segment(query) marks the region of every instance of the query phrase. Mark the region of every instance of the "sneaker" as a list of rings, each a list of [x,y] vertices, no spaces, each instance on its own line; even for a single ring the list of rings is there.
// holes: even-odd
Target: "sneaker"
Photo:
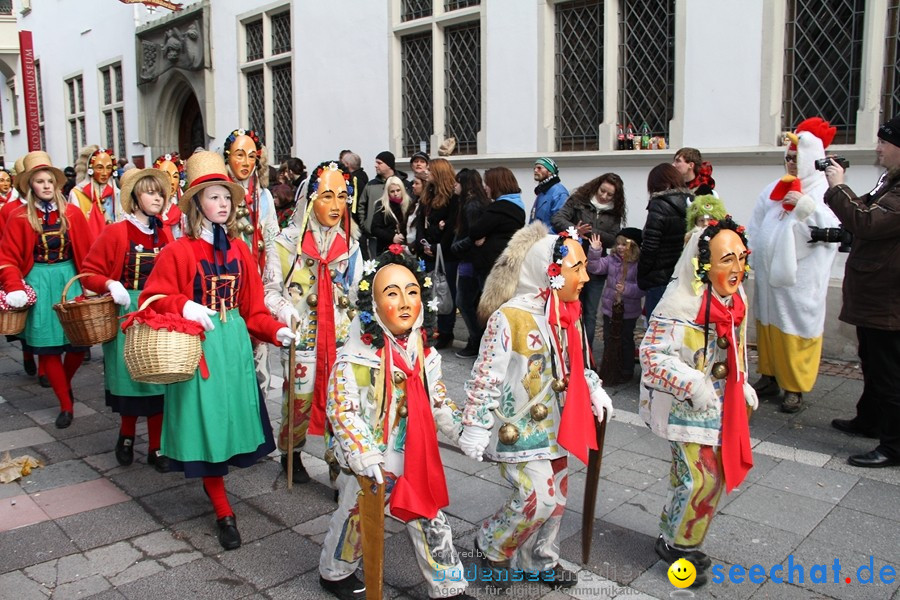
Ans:
[[[354,573],[343,579],[335,581],[327,580],[320,576],[319,581],[320,587],[342,600],[364,600],[366,596],[366,589],[365,584],[356,577]]]
[[[780,410],[785,413],[795,413],[800,411],[803,407],[802,394],[798,392],[785,392],[785,394],[781,404]]]
[[[698,578],[701,571],[704,571],[711,566],[711,561],[707,555],[699,550],[678,548],[666,543],[662,536],[659,536],[655,544],[655,550],[658,556],[666,563],[670,564],[681,558],[686,559],[696,567],[698,572]]]
[[[781,390],[776,380],[773,376],[766,375],[762,375],[758,380],[751,385],[759,397],[774,397],[780,394]]]
[[[218,540],[223,549],[228,550],[233,550],[239,548],[242,542],[240,534],[236,526],[236,521],[235,516],[231,515],[217,520],[217,534]]]
[[[293,475],[292,479],[293,483],[303,484],[308,482],[312,479],[302,463],[301,452],[297,451],[293,453]],[[282,454],[280,459],[284,472],[287,473],[288,458],[288,454]]]
[[[132,464],[134,455],[133,452],[134,436],[127,436],[119,435],[115,448],[115,456],[118,463],[123,466],[128,466]]]
[[[553,589],[574,587],[578,581],[577,574],[562,567],[558,564],[549,569],[540,572],[540,581]]]
[[[455,356],[459,358],[473,358],[479,355],[479,348],[472,348],[467,345],[466,347],[455,352]]]

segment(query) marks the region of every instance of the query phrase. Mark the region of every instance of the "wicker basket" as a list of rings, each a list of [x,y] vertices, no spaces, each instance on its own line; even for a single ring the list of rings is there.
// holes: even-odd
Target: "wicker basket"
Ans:
[[[20,308],[11,308],[4,310],[0,310],[0,335],[16,335],[22,332],[25,327],[28,312],[31,307],[24,307]],[[0,265],[0,270],[12,266],[7,264],[5,265]]]
[[[169,384],[188,380],[192,378],[200,362],[202,349],[200,336],[173,331],[155,329],[145,324],[136,322],[125,331],[124,361],[132,379],[139,382],[159,384]],[[152,302],[166,296],[161,294],[152,296],[143,302],[138,310],[143,310]]]
[[[69,280],[63,290],[61,302],[53,307],[56,312],[68,340],[73,346],[90,346],[110,341],[116,336],[118,323],[117,318],[117,308],[111,296],[106,295],[87,298],[78,302],[68,302],[66,296],[68,291],[73,282],[80,278],[93,275],[89,273],[81,273]]]

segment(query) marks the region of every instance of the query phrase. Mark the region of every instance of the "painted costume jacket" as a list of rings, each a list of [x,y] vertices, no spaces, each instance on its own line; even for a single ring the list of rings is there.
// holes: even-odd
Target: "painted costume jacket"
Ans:
[[[386,347],[380,350],[360,341],[360,326],[358,316],[353,323],[348,341],[340,350],[329,381],[326,413],[336,439],[335,453],[339,463],[358,474],[371,465],[382,464],[390,473],[403,473],[403,455],[405,446],[406,418],[399,416],[397,408],[405,402],[405,384],[394,384],[394,374],[401,372],[395,365],[390,373],[381,372],[381,353],[387,351]],[[432,414],[439,431],[456,443],[462,430],[460,409],[448,397],[442,378],[440,354],[431,348],[424,348],[424,370],[426,390],[432,405]],[[390,384],[390,397],[383,398],[383,406],[377,405],[376,390],[385,388],[386,378]],[[410,363],[416,362],[413,349],[408,359]],[[415,328],[409,339],[413,340],[418,333]],[[397,344],[392,338],[388,343]]]

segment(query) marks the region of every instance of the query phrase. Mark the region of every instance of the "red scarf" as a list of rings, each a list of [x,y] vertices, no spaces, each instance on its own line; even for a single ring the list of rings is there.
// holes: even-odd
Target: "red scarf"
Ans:
[[[419,518],[434,519],[440,509],[449,505],[449,499],[444,472],[439,450],[431,404],[421,374],[421,356],[417,359],[414,367],[410,368],[401,354],[391,345],[390,356],[391,362],[406,375],[406,396],[407,416],[403,474],[395,482],[389,501],[391,513],[405,522]],[[386,378],[390,376],[390,369],[386,368]],[[386,341],[386,346],[390,346],[390,341]]]
[[[329,264],[348,252],[349,248],[345,239],[341,235],[336,235],[324,259],[319,253],[318,247],[312,232],[306,231],[301,246],[302,253],[317,261],[316,290],[318,297],[317,309],[316,362],[315,387],[308,432],[314,435],[323,435],[325,428],[325,408],[329,375],[336,358],[336,334],[334,308],[333,287]]]
[[[171,239],[175,240],[174,228],[180,225],[182,216],[183,214],[176,201],[171,204],[162,219],[163,224],[168,231]]]
[[[260,274],[264,272],[266,260],[266,255],[265,248],[259,249],[259,242],[262,238],[262,233],[259,221],[259,206],[255,204],[257,185],[257,181],[256,177],[251,176],[245,196],[246,207],[249,212],[248,219],[253,227],[253,230],[249,244],[252,255],[256,258]]]
[[[108,183],[102,186],[99,199],[94,197],[94,189],[93,180],[89,180],[87,184],[80,189],[90,200],[92,207],[88,217],[89,227],[95,238],[101,234],[106,225],[105,210],[103,206],[103,199],[110,197],[114,198],[111,204],[115,209],[115,192],[113,187]]]
[[[742,482],[753,465],[750,443],[749,428],[747,408],[742,386],[745,375],[739,371],[737,331],[746,314],[745,305],[739,294],[734,293],[732,307],[726,306],[707,290],[704,294],[696,321],[702,325],[706,325],[706,309],[708,298],[710,302],[709,324],[714,325],[718,337],[726,337],[729,343],[727,351],[727,366],[728,372],[725,382],[725,389],[722,412],[722,458],[726,484],[726,491],[729,493]]]
[[[581,316],[581,305],[580,301],[568,302],[557,302],[555,296],[550,297],[549,325],[561,327],[566,333],[568,359],[570,364],[569,379],[563,412],[558,432],[558,443],[584,463],[588,463],[588,449],[598,450],[594,421],[595,417],[591,410],[590,391],[584,373],[585,367],[581,333],[577,326]]]

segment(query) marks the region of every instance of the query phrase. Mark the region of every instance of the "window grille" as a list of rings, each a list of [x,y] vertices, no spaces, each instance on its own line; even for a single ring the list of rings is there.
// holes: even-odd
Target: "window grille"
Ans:
[[[0,0],[0,14],[5,15],[12,15],[13,11],[13,4],[12,0]]]
[[[247,74],[246,77],[248,104],[248,126],[253,130],[263,139],[265,132],[264,84],[263,71],[259,70]]]
[[[114,130],[114,123],[112,111],[104,113],[106,138],[105,141],[105,147],[110,148],[115,148]]]
[[[104,104],[112,104],[111,79],[111,74],[109,69],[103,69],[102,72],[103,86],[104,100]]]
[[[116,115],[117,148],[120,157],[126,157],[127,153],[127,150],[125,142],[125,134],[124,111],[125,110],[120,108],[115,111]]]
[[[247,61],[257,60],[263,58],[263,30],[262,19],[251,23],[247,23],[245,27],[246,41],[246,51]]]
[[[667,137],[669,123],[673,117],[674,96],[675,0],[662,0],[658,2],[647,2],[643,0],[623,0],[620,9],[619,86],[618,121],[625,126],[631,122],[638,132],[643,123],[647,123],[651,135]]]
[[[784,71],[784,87],[782,125],[785,130],[792,130],[801,120],[819,115],[838,129],[833,143],[851,143],[855,141],[856,118],[859,102],[865,0],[835,0],[827,2],[804,0],[789,0],[787,4]]]
[[[76,98],[74,84],[74,80],[67,80],[67,85],[69,105],[69,113],[76,113]]]
[[[79,75],[64,81],[66,93],[68,97],[65,105],[67,109],[66,120],[68,124],[68,130],[70,146],[69,164],[73,164],[77,158],[81,147],[86,145],[86,138],[83,93],[83,77]]]
[[[122,102],[124,98],[123,97],[123,89],[122,72],[122,68],[120,64],[117,64],[113,66],[114,79],[115,83],[115,102]]]
[[[104,129],[105,145],[122,157],[126,156],[127,152],[125,145],[124,118],[124,106],[122,100],[122,70],[120,62],[100,69],[104,93],[101,107]]]
[[[451,11],[469,7],[476,6],[480,5],[480,0],[444,0],[444,10],[448,12]]]
[[[580,0],[556,5],[555,54],[555,117],[556,147],[557,151],[588,150],[597,150],[599,146],[598,127],[603,120],[603,6],[601,0]]]
[[[272,68],[273,103],[273,125],[274,129],[273,152],[275,162],[280,162],[291,157],[292,134],[293,130],[292,81],[291,65],[290,63]]]
[[[428,17],[432,15],[432,0],[402,0],[401,15],[401,20],[404,22],[425,17]]]
[[[881,107],[883,115],[882,121],[886,121],[900,114],[900,63],[897,62],[900,58],[900,0],[892,0],[889,4],[887,23],[887,34],[885,48],[883,95]]]
[[[271,17],[272,54],[279,54],[291,51],[291,35],[290,12],[284,12]]]
[[[433,56],[431,32],[402,37],[401,47],[401,73],[403,128],[402,126],[403,153],[408,156],[418,151],[420,141],[428,142],[433,132]]]
[[[480,129],[481,116],[480,59],[480,22],[476,21],[445,29],[445,136],[457,138],[456,151],[460,154],[477,154],[477,134]]]

